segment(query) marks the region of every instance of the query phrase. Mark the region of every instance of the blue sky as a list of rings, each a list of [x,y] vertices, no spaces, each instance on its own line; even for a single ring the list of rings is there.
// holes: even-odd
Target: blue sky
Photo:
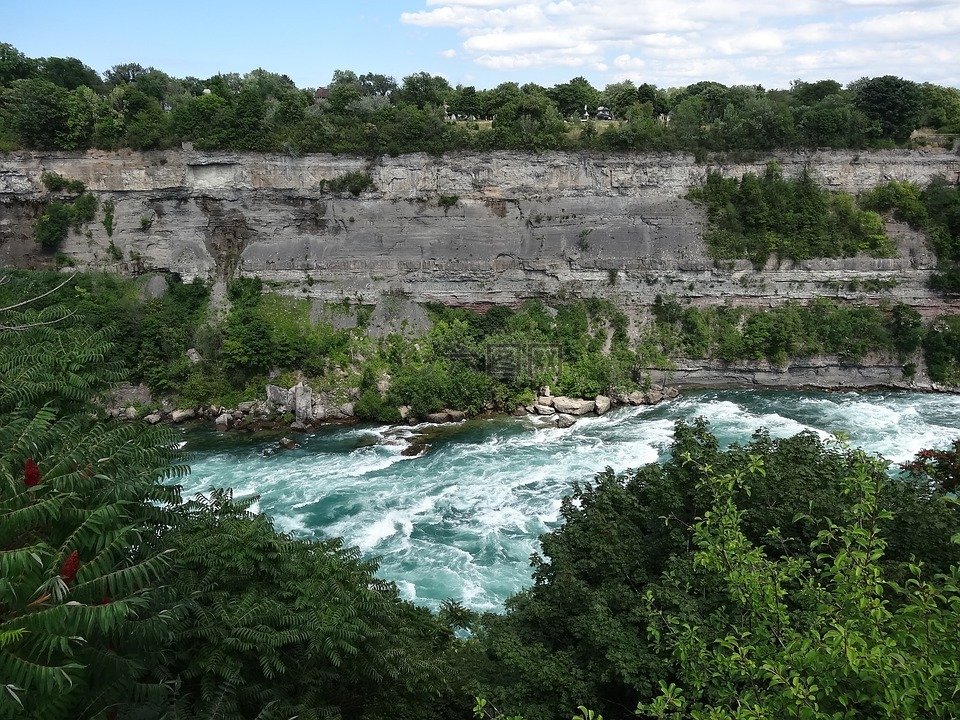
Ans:
[[[554,85],[581,74],[598,87],[624,79],[670,87],[706,80],[785,87],[795,78],[811,81],[828,78],[845,83],[863,76],[890,75],[960,87],[960,0],[399,0],[328,2],[181,1],[153,2],[4,0],[0,38],[30,56],[74,56],[100,72],[123,61],[151,65],[176,76],[208,77],[219,72],[247,72],[258,67],[290,76],[301,88],[327,84],[335,68],[384,73],[397,79],[420,70],[444,76],[451,82],[486,88],[507,80]]]

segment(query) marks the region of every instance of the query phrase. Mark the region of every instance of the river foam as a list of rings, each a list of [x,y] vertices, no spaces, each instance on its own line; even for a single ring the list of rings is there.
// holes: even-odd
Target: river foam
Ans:
[[[821,393],[716,391],[692,393],[654,407],[621,408],[601,417],[585,417],[570,429],[545,428],[539,418],[485,418],[450,426],[325,428],[300,438],[301,448],[265,456],[263,451],[276,446],[276,438],[195,430],[185,432],[186,450],[193,453],[193,472],[182,484],[187,495],[215,486],[233,486],[236,496],[260,494],[259,508],[272,516],[279,530],[313,536],[342,536],[348,545],[357,545],[366,556],[381,558],[381,575],[396,582],[402,596],[435,609],[444,598],[455,598],[476,609],[498,609],[506,597],[530,583],[529,556],[539,549],[538,536],[557,526],[561,500],[575,481],[586,481],[608,466],[618,471],[656,461],[668,453],[676,418],[706,417],[722,443],[746,442],[757,428],[764,427],[775,437],[786,437],[807,429],[824,436],[840,431],[848,433],[852,443],[900,463],[925,447],[942,446],[960,434],[960,396],[898,393]],[[426,455],[410,457],[400,454],[415,436],[431,446]]]

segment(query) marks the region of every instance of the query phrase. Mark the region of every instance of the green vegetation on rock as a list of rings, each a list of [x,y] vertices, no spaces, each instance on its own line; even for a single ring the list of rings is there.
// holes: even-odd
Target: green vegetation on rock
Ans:
[[[746,174],[741,179],[727,178],[716,172],[708,172],[705,184],[690,191],[688,198],[706,204],[710,226],[705,238],[711,254],[716,259],[749,259],[758,267],[762,267],[771,254],[795,261],[824,257],[850,257],[862,253],[877,257],[894,257],[897,249],[886,235],[881,217],[873,211],[860,209],[850,195],[822,190],[806,170],[797,179],[784,179],[780,166],[771,162],[762,176]]]
[[[926,233],[930,247],[936,253],[938,271],[931,279],[931,286],[935,289],[954,294],[960,294],[960,187],[938,176],[930,181],[925,189],[908,182],[891,181],[864,194],[860,201],[863,206],[883,212],[893,212],[895,217]]]

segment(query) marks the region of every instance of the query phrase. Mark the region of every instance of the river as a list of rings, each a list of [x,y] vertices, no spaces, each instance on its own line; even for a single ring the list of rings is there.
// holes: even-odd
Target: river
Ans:
[[[300,448],[269,454],[277,445],[278,434],[219,433],[197,428],[184,430],[185,450],[191,454],[192,474],[182,481],[185,497],[213,486],[234,488],[236,496],[260,494],[258,508],[272,517],[278,529],[313,536],[342,536],[346,543],[381,559],[380,575],[396,582],[404,597],[434,609],[447,597],[479,610],[500,608],[505,598],[530,583],[529,556],[539,547],[537,536],[557,526],[560,502],[574,481],[589,480],[607,465],[619,471],[659,460],[669,451],[675,419],[704,416],[722,443],[746,442],[757,428],[765,426],[773,437],[786,437],[808,429],[825,436],[838,431],[848,432],[851,442],[899,464],[924,447],[943,447],[960,434],[960,396],[893,392],[839,393],[728,391],[700,391],[651,407],[620,408],[602,417],[586,417],[566,431],[545,426],[535,418],[485,417],[454,425],[392,428],[385,426],[326,427],[298,437]],[[416,458],[401,454],[412,436],[428,432],[429,452]]]

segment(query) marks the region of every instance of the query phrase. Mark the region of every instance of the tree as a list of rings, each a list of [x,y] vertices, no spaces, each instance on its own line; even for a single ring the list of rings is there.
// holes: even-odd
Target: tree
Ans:
[[[75,58],[65,58],[52,57],[40,59],[38,70],[39,76],[69,90],[73,90],[85,86],[96,92],[102,88],[103,83],[98,73]]]
[[[429,106],[436,108],[442,108],[452,93],[452,89],[447,81],[442,76],[433,76],[425,72],[421,72],[404,77],[400,88],[390,95],[398,101],[411,104],[423,109]]]
[[[397,90],[398,86],[395,80],[392,76],[388,76],[381,74],[367,73],[362,75],[358,78],[361,88],[364,94],[370,96],[389,97],[393,92]]]
[[[148,71],[137,63],[123,63],[114,66],[104,72],[104,79],[107,86],[111,89],[123,84],[133,85],[140,76]]]
[[[0,87],[8,85],[16,80],[29,78],[37,73],[37,62],[29,58],[8,43],[0,43]]]
[[[730,614],[704,622],[663,610],[653,593],[647,593],[651,638],[670,647],[678,665],[670,681],[660,680],[661,694],[651,702],[639,704],[638,713],[657,718],[684,716],[719,718],[955,717],[960,709],[955,687],[960,670],[960,635],[956,630],[960,615],[960,569],[954,564],[946,574],[932,578],[913,560],[905,569],[906,581],[891,581],[884,569],[889,545],[882,527],[895,516],[884,508],[885,462],[854,451],[840,485],[848,503],[840,518],[807,516],[821,527],[813,543],[816,559],[782,552],[780,532],[774,527],[762,544],[749,536],[739,498],[767,471],[761,455],[751,455],[747,466],[723,473],[702,465],[700,489],[711,498],[710,508],[694,520],[690,532],[694,546],[693,567],[724,596]],[[688,579],[679,573],[667,573],[677,591],[684,589]]]
[[[920,87],[917,83],[890,75],[873,78],[862,78],[850,84],[847,88],[853,93],[855,105],[871,119],[879,122],[881,137],[902,143],[908,140],[912,131],[919,127],[923,110],[923,99]]]
[[[556,85],[547,91],[547,95],[557,106],[559,113],[565,118],[578,117],[583,114],[585,107],[590,112],[595,112],[599,102],[600,92],[581,76],[577,76],[566,83]]]
[[[170,508],[178,499],[177,490],[160,483],[183,472],[168,431],[96,423],[89,402],[94,392],[102,392],[117,376],[106,329],[91,333],[59,306],[30,310],[39,295],[0,309],[6,329],[0,331],[0,498],[0,678],[5,687],[0,699],[0,717],[53,718],[95,718],[129,705],[159,707],[166,693],[163,687],[150,679],[147,669],[155,666],[166,637],[163,592],[158,581],[170,560],[159,544],[160,533],[171,523]]]
[[[823,80],[815,82],[807,82],[797,79],[791,83],[790,96],[796,106],[813,106],[830,96],[840,94],[842,90],[842,85],[838,82],[831,80]]]
[[[40,149],[54,149],[59,147],[59,140],[68,130],[68,102],[70,95],[68,90],[42,78],[14,80],[3,94],[3,103],[7,109],[7,122],[25,146]]]
[[[819,550],[811,548],[828,520],[840,525],[858,502],[846,489],[849,468],[860,458],[856,452],[825,443],[810,433],[776,441],[761,430],[748,445],[722,451],[705,422],[677,423],[670,461],[617,475],[607,469],[592,484],[578,485],[561,506],[562,527],[541,537],[543,552],[533,557],[534,585],[508,600],[504,615],[484,615],[477,630],[484,661],[478,660],[480,693],[500,707],[520,711],[527,720],[558,717],[581,703],[606,715],[630,713],[637,700],[658,694],[657,678],[672,679],[684,664],[663,641],[647,631],[661,617],[683,617],[685,623],[713,632],[737,622],[741,612],[715,575],[703,572],[691,543],[691,528],[713,508],[713,494],[704,491],[705,467],[718,478],[748,467],[761,457],[765,474],[751,476],[751,488],[734,490],[743,534],[754,544],[766,543],[771,558],[794,558],[816,565]],[[879,508],[898,512],[889,525],[889,541],[880,565],[887,577],[901,584],[914,576],[901,563],[922,562],[921,578],[925,583],[960,560],[960,549],[948,541],[960,528],[957,509],[924,486],[878,474]],[[802,595],[783,599],[798,624],[813,619]],[[780,528],[776,543],[768,540],[770,530]]]
[[[183,508],[184,518],[170,540],[177,559],[173,583],[177,595],[186,599],[186,613],[177,633],[177,643],[165,673],[177,686],[176,708],[178,717],[196,718],[295,717],[409,718],[430,716],[435,697],[443,688],[441,655],[452,635],[427,611],[400,600],[394,586],[375,577],[376,563],[360,560],[357,549],[344,549],[340,540],[311,541],[278,534],[265,516],[248,511],[257,498],[234,500],[229,491],[214,491],[208,496],[198,496]]]

